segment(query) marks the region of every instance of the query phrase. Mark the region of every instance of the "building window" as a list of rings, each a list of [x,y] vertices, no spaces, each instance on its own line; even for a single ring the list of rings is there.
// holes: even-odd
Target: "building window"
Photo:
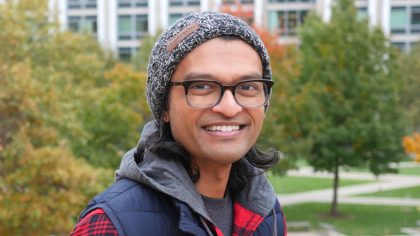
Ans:
[[[145,36],[148,32],[148,20],[147,15],[120,15],[118,18],[118,38],[121,40],[132,40],[139,39]]]
[[[131,58],[133,54],[132,52],[132,48],[119,48],[118,51],[119,58],[124,61],[129,61]]]
[[[358,8],[357,11],[357,19],[360,20],[364,20],[368,19],[368,12],[366,7],[361,7],[363,8]]]
[[[73,31],[75,32],[79,32],[81,27],[81,17],[69,17],[68,20],[68,28]]]
[[[82,0],[68,0],[67,5],[68,9],[77,9],[82,8],[81,1]]]
[[[390,43],[393,44],[391,45],[401,50],[402,51],[407,52],[408,50],[407,46],[405,42],[394,42]]]
[[[420,33],[420,7],[412,7],[411,12],[411,33]]]
[[[200,6],[200,0],[170,0],[169,3],[170,6]]]
[[[170,14],[169,17],[169,25],[173,25],[176,21],[183,17],[183,14]]]
[[[121,47],[119,48],[118,49],[118,56],[120,60],[125,61],[127,62],[131,60],[134,55],[139,51],[139,48],[137,47]]]
[[[296,36],[297,30],[303,23],[307,15],[308,11],[306,10],[295,10],[291,11],[269,11],[269,30],[273,33],[279,33],[281,37],[291,37]]]
[[[296,2],[301,3],[307,3],[311,2],[312,3],[316,1],[317,0],[269,0],[270,3],[292,3]]]
[[[85,9],[83,8],[90,9],[96,9],[97,7],[97,0],[68,0],[67,3],[68,10],[69,9]]]
[[[71,31],[78,32],[88,33],[92,34],[96,34],[97,32],[97,17],[95,16],[87,16],[83,17],[77,16],[70,16],[68,19],[68,27]]]
[[[118,38],[122,40],[127,40],[131,39],[131,32],[133,31],[132,28],[131,16],[129,15],[123,15],[118,17]]]
[[[136,39],[139,39],[144,37],[148,32],[148,20],[147,15],[136,15]]]
[[[131,6],[131,0],[118,0],[118,7],[121,8],[130,8]]]
[[[121,8],[128,8],[143,7],[147,7],[148,5],[148,0],[118,0],[118,7]]]
[[[200,0],[187,0],[187,5],[190,6],[200,6]]]
[[[420,43],[420,42],[410,42],[409,47],[410,45],[409,49],[411,50],[415,48],[419,47]]]
[[[88,32],[94,34],[98,33],[97,32],[97,17],[95,16],[88,16],[85,18],[84,25],[84,29]]]
[[[148,0],[135,0],[134,3],[136,7],[147,7],[148,5]]]
[[[390,20],[391,20],[390,24],[391,28],[391,32],[395,34],[405,33],[408,22],[408,15],[406,7],[392,7],[391,10],[391,15]]]
[[[97,6],[97,1],[95,0],[86,0],[85,3],[85,8],[95,8],[96,10]]]
[[[232,4],[236,3],[236,0],[223,0],[222,3],[225,4]]]
[[[169,6],[182,6],[183,5],[183,1],[181,0],[170,0],[169,4],[171,5]]]

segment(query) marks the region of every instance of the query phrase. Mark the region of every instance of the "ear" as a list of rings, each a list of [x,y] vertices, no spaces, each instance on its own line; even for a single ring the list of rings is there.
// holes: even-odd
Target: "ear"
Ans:
[[[163,121],[167,123],[171,120],[170,119],[168,111],[164,111],[163,116],[162,114],[163,120]]]

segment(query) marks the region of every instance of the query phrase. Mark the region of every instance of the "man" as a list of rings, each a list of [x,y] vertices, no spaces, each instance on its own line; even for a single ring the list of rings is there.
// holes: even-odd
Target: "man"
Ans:
[[[125,155],[117,172],[115,184],[93,199],[82,213],[72,235],[286,235],[285,219],[275,194],[263,171],[278,161],[277,151],[261,152],[254,146],[260,134],[271,91],[272,82],[270,65],[267,51],[257,34],[244,22],[232,16],[220,13],[204,12],[189,15],[181,19],[160,36],[152,51],[148,67],[147,98],[155,120],[146,124],[138,146]]]

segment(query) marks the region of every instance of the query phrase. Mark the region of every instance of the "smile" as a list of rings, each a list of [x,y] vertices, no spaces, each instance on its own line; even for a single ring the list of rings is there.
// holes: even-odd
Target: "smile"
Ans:
[[[208,131],[216,131],[227,132],[238,131],[240,129],[240,125],[210,125],[212,126],[207,126],[206,129]]]

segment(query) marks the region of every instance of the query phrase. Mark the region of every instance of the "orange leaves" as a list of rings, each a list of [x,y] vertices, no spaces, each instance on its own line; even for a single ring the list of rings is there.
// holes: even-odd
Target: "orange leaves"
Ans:
[[[270,57],[278,59],[282,58],[284,55],[284,49],[278,42],[278,35],[274,34],[263,28],[257,26],[253,26],[254,29],[261,38],[267,49],[270,55]]]
[[[406,153],[409,154],[413,155],[415,161],[420,163],[420,134],[416,132],[414,132],[412,136],[405,136],[403,139],[403,146],[405,150]]]
[[[225,4],[220,8],[221,12],[229,14],[237,17],[245,21],[249,24],[252,24],[253,20],[254,13],[253,12],[253,7],[252,5],[248,6],[244,6],[238,1],[237,1],[233,4]]]
[[[87,201],[95,194],[105,188],[103,183],[111,181],[105,180],[102,176],[112,176],[111,171],[105,172],[87,165],[85,161],[75,158],[69,149],[62,147],[48,147],[36,148],[30,144],[23,133],[12,144],[5,148],[1,169],[4,174],[0,183],[0,210],[0,235],[66,235],[74,225],[74,219]],[[20,153],[15,153],[18,148]]]

